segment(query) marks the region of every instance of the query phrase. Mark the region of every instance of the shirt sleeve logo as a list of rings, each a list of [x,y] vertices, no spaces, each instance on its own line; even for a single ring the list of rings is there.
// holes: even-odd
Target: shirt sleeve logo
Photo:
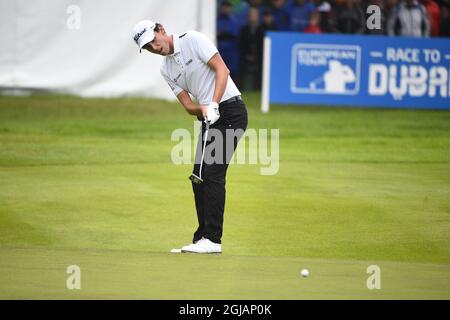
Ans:
[[[178,74],[176,78],[173,79],[174,82],[178,82],[176,81],[181,77],[181,73],[179,74]]]

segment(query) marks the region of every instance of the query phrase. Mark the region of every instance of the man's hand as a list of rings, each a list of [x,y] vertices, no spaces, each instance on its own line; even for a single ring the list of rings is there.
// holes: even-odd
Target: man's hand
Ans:
[[[202,111],[204,118],[208,121],[210,125],[214,124],[220,117],[219,109],[219,105],[215,102],[213,101],[207,106],[202,106]]]

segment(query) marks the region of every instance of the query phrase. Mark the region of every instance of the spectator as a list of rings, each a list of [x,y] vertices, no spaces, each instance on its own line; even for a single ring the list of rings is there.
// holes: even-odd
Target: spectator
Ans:
[[[430,26],[427,14],[425,8],[416,1],[418,0],[404,0],[397,5],[389,19],[387,27],[389,35],[394,35],[418,37],[428,37],[430,33]]]
[[[360,5],[354,0],[347,0],[341,5],[337,6],[333,15],[332,20],[333,18],[332,27],[334,32],[349,34],[360,34],[364,32],[365,28],[365,17]]]
[[[299,31],[301,32],[308,26],[311,13],[315,10],[315,5],[309,0],[295,0],[295,1],[291,9],[291,31]]]
[[[272,12],[270,9],[265,9],[262,14],[262,29],[263,27],[264,34],[268,31],[276,31],[278,30],[274,23]]]
[[[385,6],[386,10],[390,10],[394,8],[398,5],[399,0],[385,0]]]
[[[240,69],[242,73],[241,84],[242,91],[256,90],[260,90],[261,86],[262,53],[263,49],[263,45],[264,31],[262,27],[259,23],[259,10],[253,7],[248,10],[248,24],[241,29],[239,41],[240,57]]]
[[[450,4],[448,0],[444,0],[446,1],[442,3],[441,8],[441,21],[440,32],[440,36],[446,37],[450,37]]]
[[[440,13],[440,8],[436,2],[432,0],[421,0],[421,4],[425,7],[430,25],[430,36],[433,37],[438,37],[440,34],[440,20],[441,18]]]
[[[325,0],[312,0],[316,7],[316,9],[319,13],[320,18],[320,27],[321,31],[326,33],[331,32],[332,28],[330,24],[331,19],[333,13],[331,4]]]
[[[221,2],[217,23],[217,35],[218,49],[225,63],[228,67],[230,71],[230,75],[239,85],[239,72],[238,67],[239,61],[238,42],[239,32],[237,19],[230,13],[232,8],[230,2],[225,0]]]
[[[241,1],[239,6],[235,6],[238,7],[238,12],[237,10],[236,15],[238,19],[239,25],[239,29],[247,25],[248,19],[249,9],[252,8],[257,8],[261,13],[263,9],[262,0],[244,0],[246,1]],[[261,24],[261,20],[260,18],[260,22]]]
[[[380,28],[378,29],[372,29],[366,28],[366,32],[367,34],[376,35],[383,35],[387,34],[386,26],[387,20],[387,9],[386,11],[384,0],[369,0],[367,4],[365,12],[366,16],[366,20],[374,13],[368,14],[367,12],[367,8],[372,5],[378,6],[380,9],[380,15],[381,13],[380,21],[381,19]]]
[[[392,14],[393,16],[396,10],[396,6],[398,5],[399,0],[385,0],[385,4],[386,16],[387,20],[386,23],[386,28],[388,23],[391,18]],[[388,30],[386,29],[386,33],[388,33]]]
[[[313,11],[315,12],[312,12],[309,18],[309,23],[307,27],[304,30],[305,33],[315,33],[317,34],[322,32],[320,26],[320,13],[317,11]]]
[[[279,31],[289,31],[290,29],[290,15],[288,5],[285,0],[272,0],[272,14],[274,19],[274,23],[276,27]]]

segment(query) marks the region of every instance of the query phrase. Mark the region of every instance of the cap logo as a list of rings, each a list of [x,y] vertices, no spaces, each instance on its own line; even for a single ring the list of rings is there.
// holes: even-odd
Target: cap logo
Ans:
[[[140,32],[138,33],[134,36],[134,40],[137,44],[139,39],[147,30],[146,28],[145,28]]]

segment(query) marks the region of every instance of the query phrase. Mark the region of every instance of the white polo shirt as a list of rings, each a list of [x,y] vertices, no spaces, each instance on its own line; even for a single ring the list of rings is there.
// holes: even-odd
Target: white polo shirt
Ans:
[[[208,105],[212,100],[215,87],[215,72],[206,64],[218,51],[214,44],[204,34],[194,31],[190,31],[180,36],[173,35],[174,54],[165,56],[160,71],[162,75],[176,96],[184,90],[188,92],[194,96],[199,104],[204,105]],[[225,91],[220,102],[241,94],[229,75]]]

